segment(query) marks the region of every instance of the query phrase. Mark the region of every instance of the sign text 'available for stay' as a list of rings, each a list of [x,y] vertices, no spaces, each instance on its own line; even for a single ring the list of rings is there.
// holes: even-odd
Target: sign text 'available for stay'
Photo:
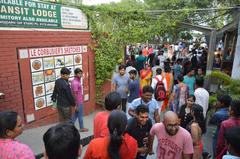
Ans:
[[[0,27],[17,27],[38,28],[61,29],[88,29],[88,24],[86,15],[82,11],[78,9],[66,7],[58,4],[48,3],[36,1],[24,0],[0,0]]]

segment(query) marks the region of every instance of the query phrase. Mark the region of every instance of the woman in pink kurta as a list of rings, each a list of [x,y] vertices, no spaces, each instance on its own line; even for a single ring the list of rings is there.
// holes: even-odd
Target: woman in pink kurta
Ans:
[[[26,145],[19,142],[15,140],[14,139],[22,133],[22,129],[23,127],[22,123],[21,118],[16,112],[0,112],[0,159],[35,159],[35,157],[31,149]]]

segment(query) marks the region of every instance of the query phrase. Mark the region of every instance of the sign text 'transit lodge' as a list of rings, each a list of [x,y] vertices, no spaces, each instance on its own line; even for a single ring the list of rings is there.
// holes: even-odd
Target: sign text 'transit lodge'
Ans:
[[[37,28],[60,29],[79,29],[83,30],[88,29],[88,24],[86,15],[79,9],[66,7],[58,4],[48,3],[38,1],[22,0],[0,0],[0,27],[16,27],[33,28]]]

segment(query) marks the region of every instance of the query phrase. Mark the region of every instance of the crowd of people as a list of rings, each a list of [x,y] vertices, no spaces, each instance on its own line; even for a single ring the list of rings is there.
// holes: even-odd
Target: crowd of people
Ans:
[[[83,156],[84,159],[146,159],[148,155],[152,155],[155,151],[158,159],[206,159],[211,157],[206,150],[206,146],[202,139],[207,130],[207,121],[209,106],[209,93],[204,87],[204,69],[201,64],[205,62],[198,62],[194,63],[178,58],[174,58],[174,53],[170,56],[165,56],[165,52],[163,48],[159,48],[155,54],[153,47],[138,49],[138,56],[131,54],[125,64],[121,64],[118,68],[118,73],[113,77],[112,82],[111,92],[106,95],[104,104],[105,110],[97,113],[93,121],[93,131],[94,138],[87,147],[86,153]],[[66,68],[61,68],[61,78],[56,81],[52,99],[55,104],[59,114],[59,124],[51,128],[44,134],[43,139],[45,147],[45,158],[52,159],[76,159],[81,155],[80,132],[84,132],[88,131],[83,122],[83,112],[82,85],[81,81],[82,75],[82,70],[78,68],[74,71],[75,76],[70,85],[68,79],[71,72]],[[218,95],[218,101],[214,107],[216,111],[210,118],[210,124],[216,124],[217,128],[213,136],[213,159],[234,159],[240,158],[240,100],[232,100],[230,96],[226,94]],[[32,150],[26,145],[15,140],[16,137],[22,133],[22,126],[21,117],[15,112],[0,112],[0,159],[30,159],[34,158]],[[153,146],[154,138],[157,138],[157,149],[153,151]],[[78,118],[79,124],[79,130],[73,125]]]
[[[213,135],[212,146],[213,158],[222,158],[227,151],[227,146],[224,142],[223,130],[220,129],[222,121],[233,118],[229,109],[235,102],[236,110],[239,110],[239,100],[232,100],[230,96],[226,94],[218,95],[218,99],[224,98],[228,99],[226,104],[219,105],[219,101],[211,108],[209,108],[209,93],[204,87],[204,80],[206,64],[205,58],[207,53],[205,49],[202,50],[203,54],[203,59],[195,56],[196,49],[192,48],[192,55],[191,59],[185,58],[176,58],[174,53],[169,55],[168,50],[166,51],[160,47],[156,51],[151,47],[135,47],[134,50],[130,50],[125,64],[119,66],[119,73],[113,79],[113,91],[128,94],[127,105],[122,110],[130,115],[130,126],[136,117],[140,116],[138,107],[147,106],[148,110],[148,117],[150,120],[145,119],[145,123],[148,123],[145,128],[146,134],[148,134],[148,144],[144,144],[146,140],[146,135],[139,143],[141,130],[127,132],[137,139],[139,147],[142,151],[145,147],[146,152],[139,151],[137,158],[143,158],[143,154],[152,154],[151,141],[156,134],[158,142],[157,154],[158,158],[181,158],[174,155],[180,154],[186,157],[182,158],[189,158],[199,159],[203,157],[210,158],[211,156],[207,151],[202,139],[207,130],[207,111],[214,108],[217,111],[210,117],[210,124],[215,124],[217,128]],[[182,137],[176,137],[179,130],[181,135],[181,133],[191,135],[186,141],[181,142],[182,144],[190,141],[193,148],[193,152],[188,146],[187,151],[183,151],[184,147],[177,142]],[[179,121],[168,127],[166,123],[166,116],[176,117]],[[240,126],[239,123],[240,120],[238,116],[235,116],[233,121],[227,124],[230,127]],[[165,113],[163,119],[162,123],[160,123],[160,114]],[[138,123],[142,128],[143,115],[142,113],[141,119]],[[151,125],[146,121],[151,121],[153,126],[149,130],[147,125]],[[182,150],[176,154],[174,150],[178,148]],[[166,145],[175,145],[170,148],[166,150]],[[175,137],[173,141],[170,140],[173,135]],[[136,57],[135,50],[139,51]],[[168,134],[168,137],[164,136],[164,133]],[[165,132],[161,131],[164,126]],[[184,131],[181,131],[183,127]],[[126,79],[123,78],[130,77]]]

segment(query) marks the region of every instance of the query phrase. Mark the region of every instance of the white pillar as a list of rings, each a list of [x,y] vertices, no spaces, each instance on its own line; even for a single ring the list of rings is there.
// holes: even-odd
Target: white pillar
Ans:
[[[240,79],[240,20],[239,20],[240,18],[238,18],[238,34],[236,48],[234,57],[233,66],[232,73],[231,77],[234,79]]]

